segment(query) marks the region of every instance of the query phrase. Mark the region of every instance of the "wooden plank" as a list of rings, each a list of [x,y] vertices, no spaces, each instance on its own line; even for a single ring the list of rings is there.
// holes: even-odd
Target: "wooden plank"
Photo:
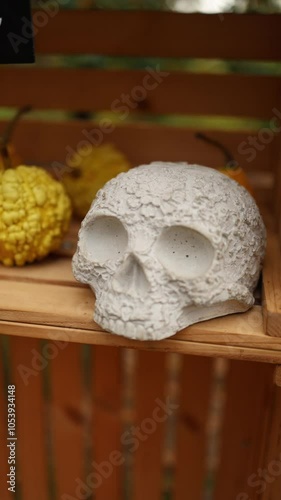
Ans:
[[[246,313],[227,316],[196,324],[183,330],[171,339],[157,343],[132,341],[102,332],[100,327],[93,322],[92,317],[94,306],[94,298],[92,292],[86,287],[81,287],[73,283],[66,287],[63,277],[58,276],[57,264],[53,267],[49,261],[48,267],[49,279],[48,283],[45,272],[44,286],[40,283],[38,275],[28,280],[31,265],[20,270],[20,281],[16,270],[1,268],[2,290],[0,306],[1,316],[1,332],[11,335],[33,336],[37,338],[50,338],[103,345],[129,347],[153,350],[167,350],[173,352],[186,352],[210,356],[220,355],[231,358],[261,360],[269,362],[280,362],[281,338],[266,335],[263,327],[261,307],[257,306]]]
[[[29,103],[35,109],[56,109],[98,111],[111,110],[124,116],[124,96],[130,96],[128,102],[125,106],[129,112],[137,112],[159,114],[180,114],[234,116],[252,117],[270,119],[272,115],[272,108],[278,108],[280,99],[281,79],[277,77],[246,75],[238,75],[192,74],[176,72],[166,72],[166,76],[154,78],[152,66],[150,71],[133,71],[56,68],[7,68],[0,70],[1,86],[0,106],[20,107]],[[15,85],[19,80],[22,85]]]
[[[185,161],[213,167],[223,166],[226,162],[221,152],[204,144],[195,137],[196,129],[192,129],[148,124],[132,124],[122,125],[112,124],[112,133],[101,133],[102,122],[98,123],[83,121],[55,122],[29,121],[23,121],[18,126],[15,133],[14,142],[20,155],[24,161],[35,164],[39,163],[52,165],[54,161],[65,163],[72,153],[74,153],[81,142],[86,140],[85,133],[90,132],[95,143],[114,143],[128,158],[132,165],[138,165],[148,163],[152,161]],[[271,170],[272,166],[271,157],[271,145],[269,144],[253,158],[253,154],[247,145],[249,136],[256,136],[257,131],[251,131],[227,132],[219,130],[204,130],[205,133],[221,142],[230,149],[241,166],[252,172]],[[53,168],[53,173],[62,177],[65,171],[63,165]],[[0,129],[4,126],[5,122],[0,122]]]
[[[160,500],[162,497],[162,464],[163,458],[165,425],[169,417],[175,410],[171,407],[165,393],[166,371],[166,355],[162,353],[138,352],[136,371],[136,417],[134,430],[129,434],[128,441],[130,444],[129,452],[133,455],[134,460],[133,479],[133,492],[132,496],[134,500]],[[168,406],[167,410],[163,409],[168,402]]]
[[[222,22],[218,15],[186,14],[163,12],[135,11],[62,11],[48,20],[48,15],[44,27],[37,28],[36,12],[34,16],[34,24],[36,28],[36,53],[47,54],[99,54],[115,56],[178,57],[186,57],[235,59],[241,59],[280,60],[280,15],[260,16],[254,14],[238,15],[225,14]],[[235,38],[237,43],[232,43]]]
[[[29,324],[36,323],[40,325],[46,325],[88,329],[89,330],[102,330],[92,319],[94,304],[94,296],[89,288],[59,286],[47,284],[43,287],[38,283],[28,283],[7,281],[2,295],[0,307],[1,315],[1,320],[24,322]],[[233,333],[242,335],[241,339],[247,339],[246,335],[252,334],[256,335],[255,340],[265,341],[269,344],[280,345],[280,340],[263,336],[263,326],[261,322],[261,307],[257,306],[248,312],[202,322],[187,328],[177,334],[177,339],[184,339],[187,333],[191,333],[194,329],[201,333],[209,330],[210,334],[220,332],[228,335],[228,341],[234,340],[230,336]]]
[[[5,280],[0,305],[1,321],[12,321],[25,322],[29,324],[35,323],[45,325],[78,328],[93,330],[102,330],[92,319],[94,307],[94,295],[88,287],[70,286],[51,284],[44,284],[44,288],[39,282],[20,282]],[[233,341],[232,333],[241,341],[250,342],[249,335],[255,335],[254,341],[275,345],[281,344],[279,339],[270,338],[264,334],[260,307],[256,306],[247,312],[214,319],[196,324],[184,329],[176,335],[178,339],[185,339],[188,332],[189,336],[195,330],[200,334],[208,331],[212,342],[217,340],[211,334],[224,333],[227,337],[227,343]]]
[[[260,336],[261,341],[254,342],[254,332],[247,332],[242,340],[228,341],[223,328],[220,334],[217,330],[216,342],[212,343],[209,342],[209,337],[208,324],[202,329],[202,323],[191,327],[189,331],[194,333],[192,336],[196,338],[197,326],[199,325],[199,331],[204,332],[200,340],[200,334],[198,340],[190,340],[187,330],[185,340],[180,340],[175,336],[167,340],[154,342],[148,341],[144,342],[129,340],[123,337],[96,330],[87,330],[74,327],[49,326],[34,324],[0,320],[1,334],[15,336],[52,339],[79,343],[130,348],[158,352],[168,352],[186,354],[201,356],[220,357],[230,359],[247,360],[278,364],[281,364],[281,348],[273,342],[274,338],[264,335]],[[217,325],[216,320],[212,320],[214,326]],[[265,342],[264,337],[270,339]],[[261,310],[259,315],[261,320]],[[222,337],[222,342],[218,339]]]
[[[37,339],[14,337],[10,339],[11,371],[11,378],[16,387],[16,423],[17,445],[17,455],[19,467],[19,471],[18,477],[20,484],[22,496],[22,500],[28,500],[32,498],[39,498],[45,500],[49,499],[48,489],[47,466],[47,450],[45,434],[46,430],[45,425],[45,404],[43,398],[43,379],[42,374],[43,366],[43,362],[40,357],[41,349],[40,343]]]
[[[262,443],[261,429],[263,428],[266,405],[270,405],[268,398],[268,387],[273,384],[272,371],[271,366],[254,363],[249,363],[234,361],[229,364],[229,371],[226,384],[226,391],[227,397],[222,434],[222,444],[220,462],[216,482],[214,498],[221,500],[228,498],[243,500],[254,498],[251,480],[252,475],[257,471],[259,463],[259,454]]]
[[[181,392],[179,416],[177,426],[176,474],[175,475],[175,489],[174,500],[186,500],[188,491],[189,498],[202,498],[205,475],[207,445],[207,433],[208,413],[211,393],[213,366],[213,361],[208,358],[196,358],[188,356],[184,356],[183,361],[183,369],[180,388]]]
[[[277,365],[275,368],[274,373],[274,383],[275,383],[277,387],[281,387],[281,365]]]
[[[280,251],[280,247],[277,238],[275,238],[269,233],[267,244],[267,253],[263,270],[263,306],[264,328],[267,334],[272,336],[281,337],[281,272]]]
[[[0,339],[0,407],[2,410],[0,416],[0,441],[1,445],[0,454],[0,472],[1,476],[0,485],[0,494],[1,500],[10,500],[14,497],[13,493],[8,491],[9,486],[6,482],[8,478],[7,475],[10,471],[10,465],[8,465],[8,457],[9,455],[7,446],[8,428],[8,390],[5,378],[4,368],[4,359],[5,355],[3,345],[3,340],[5,339]],[[9,360],[5,360],[7,362]]]
[[[122,404],[122,355],[121,350],[113,347],[105,347],[101,346],[92,348],[92,377],[94,418],[93,423],[93,444],[94,460],[91,465],[91,470],[95,475],[95,479],[93,479],[93,490],[96,500],[119,500],[123,497],[122,492],[122,486],[124,459],[122,452],[121,436],[122,432],[121,412]]]
[[[13,267],[9,269],[7,275],[7,269],[3,266],[0,267],[0,280],[4,279],[9,281],[26,282],[34,282],[61,285],[78,286],[85,287],[85,285],[75,281],[73,275],[70,264],[71,262],[69,258],[62,258],[51,256],[42,261],[34,263],[27,267]],[[26,272],[28,268],[28,273]]]
[[[83,401],[82,363],[81,348],[80,344],[65,344],[53,342],[49,340],[44,349],[49,362],[50,372],[50,385],[51,397],[50,420],[52,435],[53,456],[56,482],[56,491],[58,498],[70,498],[77,496],[77,492],[81,486],[81,482],[86,481],[84,465],[84,427],[86,419]]]
[[[281,245],[281,137],[280,132],[276,139],[275,144],[275,148],[272,157],[272,162],[274,166],[275,178],[274,201],[275,221],[275,230],[277,231],[279,238],[279,242]],[[280,98],[278,109],[281,109],[281,100]]]
[[[257,472],[255,470],[255,486],[259,488],[257,492],[262,500],[279,500],[280,496],[281,482],[281,387],[275,387],[270,399],[270,417],[268,421],[268,426],[264,428],[262,438],[265,443],[264,451],[261,457],[260,468]]]

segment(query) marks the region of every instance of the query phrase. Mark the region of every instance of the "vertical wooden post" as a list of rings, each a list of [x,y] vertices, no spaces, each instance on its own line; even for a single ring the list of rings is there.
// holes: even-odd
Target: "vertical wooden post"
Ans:
[[[280,500],[281,490],[281,366],[277,366],[275,369],[274,378],[274,387],[273,391],[270,411],[267,428],[264,429],[264,434],[263,438],[264,442],[264,447],[262,451],[260,462],[260,467],[257,472],[259,488],[256,492],[262,500]]]
[[[226,392],[227,396],[222,434],[222,444],[220,465],[217,476],[214,500],[250,500],[254,499],[257,488],[255,483],[258,479],[255,475],[258,469],[261,451],[264,447],[264,438],[268,429],[268,414],[271,408],[273,383],[272,379],[273,367],[265,364],[240,361],[231,361],[229,365],[229,371],[226,383]]]
[[[213,359],[194,356],[184,356],[181,383],[180,409],[179,410],[177,430],[176,467],[175,476],[175,500],[196,499],[202,498],[204,483],[204,476],[206,465],[207,437],[207,429],[208,413],[210,402],[211,390],[213,379]]]
[[[56,483],[56,492],[59,499],[63,500],[75,495],[80,486],[81,482],[85,480],[83,434],[85,422],[85,416],[83,413],[83,390],[81,344],[58,342],[59,348],[52,341],[45,345],[45,350],[49,349],[51,358],[50,365],[51,403],[50,420],[53,448],[53,455]],[[52,349],[54,352],[52,356]]]
[[[89,480],[92,484],[92,493],[95,500],[118,500],[122,498],[123,462],[121,437],[122,429],[121,415],[122,399],[122,353],[121,349],[113,347],[95,346],[91,348],[92,352],[92,380],[93,402],[93,460],[91,461],[90,468]]]
[[[165,353],[138,351],[136,379],[136,424],[128,434],[126,440],[129,446],[129,451],[132,455],[134,459],[134,470],[133,493],[132,498],[135,500],[160,500],[162,493],[162,474],[164,439],[164,432],[168,416],[171,409],[166,407],[167,403],[165,395],[166,369],[166,357]]]
[[[275,152],[273,158],[274,163],[273,168],[275,175],[275,180],[274,184],[275,188],[275,207],[276,228],[278,232],[280,244],[281,242],[281,130],[277,135],[275,141]],[[281,116],[281,95],[280,97],[280,103],[278,111],[278,116]],[[281,118],[276,120],[276,126],[281,127]],[[277,123],[278,120],[278,125]]]
[[[45,368],[45,361],[42,356],[40,340],[31,338],[12,337],[10,340],[11,370],[11,376],[12,382],[16,387],[16,425],[17,443],[18,473],[20,481],[22,500],[28,500],[34,498],[40,498],[40,500],[48,500],[47,456],[45,434],[45,408],[43,386],[43,378],[42,373]]]

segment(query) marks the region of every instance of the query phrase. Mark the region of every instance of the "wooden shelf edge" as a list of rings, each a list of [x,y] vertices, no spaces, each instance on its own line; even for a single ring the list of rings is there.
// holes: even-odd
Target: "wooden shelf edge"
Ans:
[[[127,348],[185,354],[212,357],[220,357],[230,359],[244,360],[277,364],[281,364],[281,349],[257,347],[246,345],[225,345],[216,343],[200,342],[193,340],[185,340],[179,339],[175,336],[161,341],[140,341],[130,340],[126,338],[103,331],[78,329],[58,326],[51,326],[23,323],[8,321],[0,321],[0,333],[5,335],[38,338],[56,342],[69,342]]]
[[[258,361],[281,364],[281,281],[280,252],[277,236],[270,230],[272,220],[269,213],[269,228],[267,252],[263,273],[263,304],[241,314],[234,314],[195,324],[183,330],[167,340],[151,342],[132,341],[103,331],[93,320],[94,296],[89,288],[75,281],[72,274],[70,258],[61,257],[51,257],[39,263],[21,268],[0,268],[2,287],[0,306],[0,333],[8,335],[39,338],[54,340],[160,351],[177,352],[196,355]],[[76,239],[77,227],[74,227],[72,237]]]

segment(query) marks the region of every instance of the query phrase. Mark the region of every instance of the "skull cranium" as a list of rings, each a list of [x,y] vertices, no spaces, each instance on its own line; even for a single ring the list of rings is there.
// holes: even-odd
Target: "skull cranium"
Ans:
[[[253,292],[258,280],[265,248],[265,228],[257,206],[248,192],[234,181],[213,169],[195,165],[155,162],[149,165],[134,168],[109,181],[99,192],[81,226],[77,250],[73,260],[73,269],[76,279],[91,286],[96,295],[95,321],[108,331],[141,340],[158,340],[171,336],[179,330],[196,322],[232,313],[245,311],[253,305]]]

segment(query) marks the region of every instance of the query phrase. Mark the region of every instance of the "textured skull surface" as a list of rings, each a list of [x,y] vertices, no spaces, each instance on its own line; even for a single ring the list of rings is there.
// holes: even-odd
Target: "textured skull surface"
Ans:
[[[155,162],[148,165],[140,166],[118,176],[107,183],[99,192],[81,226],[77,250],[73,258],[73,271],[77,280],[90,285],[96,295],[95,321],[107,330],[133,339],[158,340],[171,336],[181,329],[196,322],[232,313],[246,311],[254,304],[253,292],[258,280],[265,248],[265,228],[258,209],[251,195],[233,180],[213,169],[184,163],[169,163]]]

